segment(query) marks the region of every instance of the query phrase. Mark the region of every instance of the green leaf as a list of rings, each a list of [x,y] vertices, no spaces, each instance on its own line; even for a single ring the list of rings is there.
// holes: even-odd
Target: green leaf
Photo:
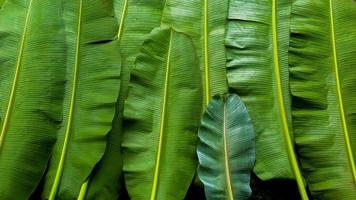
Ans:
[[[227,62],[228,79],[229,89],[241,97],[248,108],[256,133],[256,164],[253,171],[263,180],[268,180],[274,178],[296,178],[303,199],[307,198],[303,181],[298,165],[293,146],[293,135],[291,129],[291,113],[290,109],[291,105],[291,95],[289,90],[288,55],[289,26],[290,4],[289,0],[283,0],[279,1],[275,0],[230,0],[228,18],[226,42],[228,64]]]
[[[121,152],[122,130],[123,124],[122,120],[123,116],[124,102],[127,96],[128,85],[130,77],[130,72],[137,54],[146,36],[150,33],[152,29],[159,26],[160,22],[163,5],[163,0],[125,0],[123,1],[115,1],[116,5],[115,6],[117,20],[119,23],[119,28],[117,33],[120,46],[122,60],[121,81],[121,87],[114,121],[112,130],[109,134],[107,147],[103,158],[98,165],[91,178],[87,194],[87,199],[105,199],[110,200],[119,198],[122,194],[121,190],[124,184],[122,182],[122,159]]]
[[[56,140],[56,135],[61,119],[65,69],[62,65],[65,61],[64,29],[58,2],[57,0],[36,1],[32,0],[20,1],[8,0],[0,13],[0,133],[0,199],[8,200],[15,199],[28,199],[40,181],[45,171],[51,150]]]
[[[355,69],[356,63],[356,40],[350,36],[356,32],[356,2],[352,0],[329,1],[315,0],[296,0],[292,5],[290,57],[291,77],[291,89],[293,96],[293,127],[295,135],[295,141],[298,147],[302,168],[312,195],[317,199],[356,199],[356,173],[355,169],[356,141],[356,73]]]
[[[5,3],[5,0],[0,0],[0,10],[2,8],[4,3]]]
[[[201,126],[198,135],[200,139],[197,151],[200,165],[199,170],[199,176],[205,187],[205,192],[207,199],[227,199],[231,200],[238,199],[248,199],[251,193],[250,182],[250,177],[255,161],[255,138],[251,120],[247,110],[241,99],[236,95],[229,95],[223,98],[220,96],[214,96],[207,108],[201,121]]]
[[[196,153],[197,138],[196,134],[200,117],[202,103],[200,73],[195,57],[195,49],[189,37],[170,28],[155,28],[145,41],[135,62],[135,66],[132,71],[128,97],[125,104],[124,116],[126,120],[123,137],[123,154],[125,182],[131,199],[171,199],[183,199],[193,178],[197,162]]]
[[[76,199],[81,187],[88,177],[95,165],[103,156],[106,144],[106,135],[110,131],[115,111],[115,104],[118,96],[120,72],[120,59],[116,37],[117,29],[117,23],[113,11],[113,2],[109,0],[94,0],[90,1],[78,0],[63,0],[64,17],[65,21],[67,36],[67,59],[66,88],[64,104],[64,121],[59,132],[59,138],[55,146],[45,182],[43,198],[55,199]]]
[[[204,88],[203,105],[206,107],[211,97],[216,94],[222,94],[227,92],[226,70],[225,66],[226,58],[224,46],[225,26],[228,0],[167,0],[165,6],[162,16],[162,23],[167,24],[177,30],[191,36],[194,44],[202,75],[202,84]]]

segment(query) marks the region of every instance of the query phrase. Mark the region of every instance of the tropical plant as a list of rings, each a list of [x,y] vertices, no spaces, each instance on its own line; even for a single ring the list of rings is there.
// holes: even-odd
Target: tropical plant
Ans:
[[[214,96],[208,106],[202,118],[201,126],[198,133],[200,140],[197,149],[199,160],[199,175],[205,187],[205,191],[207,199],[248,199],[251,193],[250,182],[251,171],[254,165],[255,159],[255,138],[251,120],[247,110],[241,99],[236,95],[228,95],[224,96]]]
[[[63,42],[65,35],[59,8],[58,1],[12,1],[8,0],[0,13],[0,121],[0,199],[27,199],[34,190],[44,174],[51,150],[56,140],[57,131],[60,125],[62,112],[62,107],[61,103],[63,98],[65,66],[65,46]],[[49,30],[43,34],[44,28]]]
[[[280,188],[287,180],[295,184],[295,190],[299,189],[300,196],[279,197],[278,193],[270,199],[356,199],[356,168],[355,164],[356,104],[355,47],[356,1],[350,0],[159,0],[0,0],[0,200],[45,199],[104,199],[156,199],[160,200],[191,199],[268,199],[268,191],[256,182],[265,184],[280,183],[273,192],[282,193]]]
[[[290,66],[291,76],[291,89],[293,96],[292,110],[294,131],[302,168],[307,182],[312,195],[318,199],[356,199],[356,181],[355,154],[356,134],[355,114],[356,108],[354,92],[356,92],[356,80],[355,71],[351,68],[356,65],[355,50],[356,41],[349,36],[354,33],[347,27],[354,27],[356,16],[356,3],[351,1],[329,1],[305,0],[301,1],[297,0],[293,3],[291,22]]]
[[[234,92],[240,95],[247,107],[251,116],[256,132],[256,163],[254,169],[255,172],[261,179],[266,180],[274,178],[296,178],[300,192],[303,198],[307,198],[307,194],[299,167],[293,145],[293,135],[291,129],[291,95],[289,89],[289,83],[288,62],[287,58],[288,52],[290,3],[289,0],[279,1],[273,0],[255,1],[230,0],[228,19],[226,42],[227,50],[227,73],[229,88]]]

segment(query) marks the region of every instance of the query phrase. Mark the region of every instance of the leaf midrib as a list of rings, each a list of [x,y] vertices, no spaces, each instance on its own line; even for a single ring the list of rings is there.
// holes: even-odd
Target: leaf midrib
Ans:
[[[76,90],[78,71],[79,60],[80,42],[81,26],[82,10],[83,0],[80,0],[79,5],[78,21],[77,34],[77,39],[75,55],[75,60],[73,74],[72,86],[72,90],[69,109],[68,118],[63,145],[61,153],[61,155],[53,185],[50,193],[49,200],[53,200],[55,199],[58,188],[63,172],[64,163],[66,156],[67,151],[69,142],[71,127],[72,122],[73,118],[74,107],[76,94]]]
[[[150,200],[154,200],[156,199],[158,184],[159,173],[160,167],[160,162],[162,151],[163,138],[165,123],[166,106],[167,102],[168,85],[169,81],[170,65],[171,54],[172,44],[172,39],[173,31],[171,28],[170,33],[169,46],[168,48],[167,59],[165,75],[164,90],[163,94],[162,113],[161,111],[160,127],[159,140],[157,154],[156,159],[154,176]]]
[[[22,63],[22,56],[23,54],[25,41],[27,33],[29,19],[32,6],[32,0],[30,0],[26,16],[24,29],[22,35],[19,52],[16,65],[15,72],[11,89],[9,100],[5,114],[4,119],[4,121],[2,125],[0,136],[0,154],[2,149],[2,148],[6,134],[8,127],[10,115],[12,110],[15,99],[15,95],[17,87],[18,79],[20,71],[20,67]]]
[[[208,37],[208,0],[204,0],[204,66],[205,84],[205,97],[206,107],[209,103],[210,99],[210,89],[209,70],[209,60]]]
[[[344,137],[346,145],[346,149],[351,167],[354,183],[356,183],[356,172],[355,163],[353,157],[352,149],[349,137],[348,129],[347,127],[345,114],[343,104],[344,106],[343,101],[340,83],[337,56],[336,42],[335,35],[334,21],[333,12],[333,5],[332,0],[329,0],[329,6],[330,24],[331,38],[333,57],[334,70],[335,74],[335,78],[337,94],[338,101],[341,120]]]
[[[120,20],[117,36],[117,40],[119,44],[120,44],[122,36],[122,32],[124,27],[124,24],[128,7],[128,0],[124,0],[124,3]],[[90,177],[82,184],[77,200],[84,200],[86,195],[89,183]]]
[[[118,32],[118,41],[120,42],[122,34],[122,31],[123,29],[126,16],[127,9],[128,5],[128,0],[126,0],[124,1],[123,10],[121,15],[120,22]]]
[[[277,92],[279,108],[284,138],[287,146],[288,155],[290,162],[298,187],[302,200],[307,200],[308,197],[301,174],[296,157],[289,130],[284,103],[280,73],[279,57],[278,52],[277,35],[276,2],[278,0],[272,0],[272,28],[273,34],[272,32],[273,38],[273,56],[274,62],[275,76],[277,87]]]
[[[224,153],[225,169],[226,179],[228,194],[229,200],[233,200],[234,199],[233,194],[231,181],[230,172],[230,168],[228,151],[227,136],[227,121],[226,106],[227,102],[224,102],[223,124],[223,137]]]

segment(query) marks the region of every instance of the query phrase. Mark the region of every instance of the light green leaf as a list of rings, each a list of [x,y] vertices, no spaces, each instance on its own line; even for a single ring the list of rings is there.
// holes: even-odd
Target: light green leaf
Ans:
[[[203,105],[206,107],[211,97],[216,94],[222,94],[227,92],[226,70],[225,66],[226,58],[224,46],[225,26],[228,0],[167,0],[165,6],[162,16],[162,20],[163,24],[167,24],[175,29],[184,33],[192,37],[202,75],[202,84],[204,88]]]
[[[292,7],[290,56],[291,76],[291,89],[293,96],[293,127],[295,135],[295,141],[298,147],[302,168],[312,195],[316,199],[356,199],[356,173],[355,169],[356,141],[356,73],[355,69],[356,63],[356,41],[351,35],[355,33],[356,23],[356,2],[352,0],[325,1],[319,0],[295,0]]]
[[[303,180],[298,165],[293,145],[293,135],[291,129],[291,115],[290,111],[291,103],[291,95],[289,89],[288,57],[289,23],[290,4],[289,0],[230,0],[228,18],[226,42],[228,64],[227,62],[228,79],[229,89],[241,97],[248,108],[256,133],[256,163],[254,171],[262,180],[268,180],[274,178],[296,178],[303,199],[307,198]]]
[[[130,70],[134,64],[134,60],[146,36],[150,33],[152,29],[160,25],[161,16],[164,0],[125,0],[121,1],[117,0],[115,2],[116,17],[119,24],[119,28],[117,33],[122,59],[121,82],[121,87],[112,131],[109,134],[107,147],[103,158],[92,175],[87,194],[87,199],[94,199],[109,200],[116,199],[121,196],[120,191],[124,184],[122,182],[122,174],[121,170],[122,166],[121,145],[121,139],[123,123],[122,124],[124,101],[127,96],[128,85],[130,77]]]
[[[135,62],[135,66],[132,71],[128,97],[125,104],[124,116],[126,120],[123,137],[123,154],[125,182],[131,199],[143,200],[166,199],[183,199],[194,176],[196,165],[196,156],[197,132],[200,116],[202,103],[200,74],[198,65],[195,59],[195,49],[189,37],[170,28],[155,28],[145,41]]]
[[[64,84],[65,67],[61,64],[65,62],[64,28],[57,0],[28,0],[18,1],[8,0],[0,13],[0,200],[7,200],[28,199],[40,181],[45,171],[51,150],[56,140],[56,135],[61,119]]]
[[[81,187],[88,177],[95,165],[103,156],[106,144],[106,135],[110,131],[115,111],[115,104],[118,96],[120,72],[120,59],[116,37],[117,29],[117,22],[114,16],[113,9],[113,2],[109,0],[93,0],[89,1],[79,0],[62,0],[67,37],[67,61],[66,65],[67,69],[66,80],[67,85],[65,94],[64,107],[64,121],[59,133],[59,138],[56,144],[46,178],[44,189],[43,198],[55,199],[76,199]]]
[[[239,199],[239,200],[248,199],[251,193],[250,182],[250,175],[254,165],[255,159],[255,138],[251,120],[247,110],[241,99],[236,95],[228,95],[224,97],[218,96],[214,96],[204,113],[198,135],[200,139],[197,151],[200,165],[199,170],[199,176],[205,187],[205,192],[207,199],[214,199],[219,200],[226,199],[230,200]]]

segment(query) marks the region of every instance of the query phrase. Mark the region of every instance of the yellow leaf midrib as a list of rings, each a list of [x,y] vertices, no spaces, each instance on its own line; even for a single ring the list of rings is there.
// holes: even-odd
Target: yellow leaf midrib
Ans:
[[[204,67],[205,85],[205,102],[206,106],[207,106],[210,100],[210,89],[209,64],[209,58],[208,39],[208,0],[204,0]]]
[[[335,35],[334,21],[333,10],[333,5],[332,0],[329,0],[329,5],[330,25],[331,37],[333,62],[335,75],[336,88],[340,114],[342,126],[346,148],[346,149],[351,167],[351,169],[353,176],[354,183],[356,183],[356,172],[355,163],[353,157],[352,149],[349,136],[344,109],[343,104],[344,106],[343,101],[340,83],[337,56],[336,42]]]
[[[60,159],[54,180],[51,190],[49,198],[49,200],[54,200],[56,197],[57,192],[62,176],[64,166],[64,162],[65,160],[69,142],[71,127],[73,118],[74,108],[76,93],[76,89],[78,72],[79,58],[80,43],[81,25],[82,12],[83,0],[79,0],[79,9],[77,27],[77,37],[75,55],[75,60],[73,72],[73,76],[72,83],[70,104],[69,108],[67,125],[66,126],[65,136],[61,153]]]
[[[160,162],[162,151],[163,139],[165,123],[165,118],[167,101],[168,85],[169,81],[170,65],[171,56],[172,42],[173,31],[171,28],[170,33],[169,44],[168,48],[167,59],[165,75],[164,89],[163,94],[162,110],[161,113],[160,126],[159,139],[157,153],[155,165],[155,169],[152,187],[151,193],[150,200],[155,200],[157,195],[158,183],[160,166]]]
[[[124,0],[123,10],[121,14],[120,22],[117,36],[118,38],[119,43],[121,40],[122,33],[124,25],[126,14],[128,6],[128,0]]]
[[[1,130],[0,137],[0,154],[2,149],[2,148],[6,134],[8,127],[10,116],[10,114],[12,110],[15,99],[15,95],[20,71],[20,67],[22,63],[22,57],[24,49],[24,46],[26,38],[29,20],[32,6],[32,0],[30,0],[26,15],[25,23],[24,27],[20,44],[19,52],[16,65],[15,72],[14,76],[10,93],[9,101],[7,106]]]
[[[273,56],[275,73],[276,85],[279,109],[281,120],[282,126],[282,130],[287,147],[288,156],[290,161],[291,167],[293,171],[298,187],[302,200],[307,200],[308,197],[303,180],[299,167],[294,150],[294,147],[291,138],[288,125],[288,121],[286,115],[282,90],[282,86],[280,74],[280,70],[278,50],[277,37],[277,22],[276,15],[277,17],[276,0],[272,0],[272,26],[273,48]]]
[[[226,181],[228,193],[228,198],[229,200],[233,200],[234,199],[232,186],[231,182],[230,169],[229,157],[228,152],[227,131],[227,119],[226,106],[227,102],[224,102],[223,123],[223,137],[224,153],[225,169]]]
[[[117,40],[120,44],[121,41],[123,28],[124,28],[124,24],[128,7],[128,0],[124,0],[124,3],[122,11],[120,20],[119,25],[117,36]],[[81,200],[85,199],[85,198],[87,191],[89,183],[90,177],[82,184],[77,200]]]

